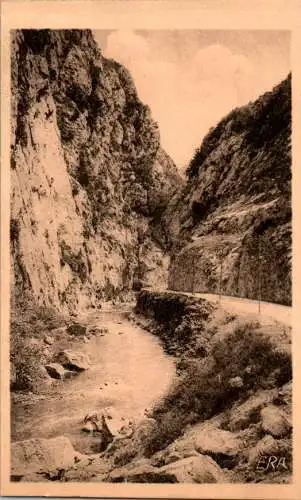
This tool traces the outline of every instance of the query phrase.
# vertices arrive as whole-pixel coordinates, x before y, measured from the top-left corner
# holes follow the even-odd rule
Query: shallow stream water
[[[91,361],[91,368],[77,376],[64,381],[57,381],[50,393],[40,398],[33,398],[12,404],[12,420],[11,433],[13,441],[40,437],[49,438],[61,435],[67,436],[78,450],[84,452],[93,452],[96,438],[81,432],[83,419],[87,413],[100,412],[102,408],[111,407],[127,418],[138,419],[143,417],[145,409],[150,409],[155,402],[167,392],[175,374],[175,363],[173,358],[165,353],[158,338],[127,320],[127,311],[112,311],[94,312],[83,318],[86,325],[109,329],[104,336],[91,338],[87,344],[78,344],[78,349],[88,354]]]

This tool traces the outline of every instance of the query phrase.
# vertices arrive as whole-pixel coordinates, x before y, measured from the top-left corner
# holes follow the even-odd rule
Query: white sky
[[[162,145],[179,167],[186,166],[191,158],[194,150],[211,127],[233,108],[247,103],[280,82],[290,72],[290,40],[288,31],[182,31],[178,30],[168,31],[154,30],[152,31],[95,31],[94,34],[105,57],[112,58],[124,64],[130,71],[134,79],[140,99],[151,107],[153,118],[159,122]]]

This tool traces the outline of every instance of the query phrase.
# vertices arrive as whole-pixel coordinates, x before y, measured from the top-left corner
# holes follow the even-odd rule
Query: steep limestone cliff
[[[291,151],[290,147],[291,125],[291,76],[254,102],[233,111],[208,133],[191,161],[187,171],[188,181],[180,194],[171,201],[166,218],[170,228],[170,235],[175,234],[169,281],[170,288],[176,290],[220,292],[225,294],[290,304],[291,300]]]
[[[12,32],[12,42],[11,199],[11,244],[13,296],[17,301],[26,294],[34,297],[39,304],[67,310],[73,310],[127,293],[140,280],[163,285],[166,281],[168,261],[165,236],[161,228],[161,216],[169,200],[181,183],[175,164],[161,148],[158,126],[152,119],[150,109],[139,100],[133,81],[128,71],[118,63],[103,57],[89,30],[24,30]]]

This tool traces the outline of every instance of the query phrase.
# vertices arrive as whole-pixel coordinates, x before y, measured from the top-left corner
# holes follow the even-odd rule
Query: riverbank
[[[148,438],[144,453],[150,457],[157,453],[162,457],[180,447],[190,447],[195,440],[208,443],[200,449],[213,458],[224,469],[231,469],[232,481],[263,481],[280,482],[289,480],[291,470],[291,379],[292,375],[291,354],[291,331],[289,327],[273,322],[250,321],[249,315],[231,313],[218,304],[209,302],[204,299],[171,292],[158,293],[144,290],[138,296],[136,310],[138,323],[160,337],[167,352],[172,352],[177,358],[178,379],[166,398],[155,406],[151,416],[157,421],[155,431]],[[256,465],[261,454],[284,457],[285,466],[280,470],[256,471]],[[229,445],[235,441],[236,446]]]
[[[135,311],[103,313],[95,312],[93,318],[88,314],[90,325],[106,326],[108,331],[103,337],[91,339],[85,346],[92,356],[91,368],[74,379],[59,383],[63,389],[60,400],[56,397],[32,407],[18,422],[18,428],[27,431],[26,437],[47,438],[46,442],[28,440],[26,445],[39,450],[58,445],[52,439],[67,438],[69,462],[52,468],[50,480],[101,482],[186,482],[199,483],[256,482],[287,483],[291,481],[292,462],[291,377],[290,330],[277,324],[265,325],[226,312],[222,308],[203,299],[178,294],[143,291],[138,294]],[[118,432],[105,449],[100,449],[100,434],[85,435],[82,430],[84,414],[104,414],[110,408],[123,417],[127,431],[123,436]],[[36,469],[33,477],[22,476],[21,480],[49,480],[49,470],[38,475]],[[273,464],[261,463],[262,456],[275,458]],[[35,427],[31,418],[38,415],[41,422]],[[96,386],[101,379],[102,389]]]

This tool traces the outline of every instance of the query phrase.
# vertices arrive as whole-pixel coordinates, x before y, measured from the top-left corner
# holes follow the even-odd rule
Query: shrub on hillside
[[[66,321],[63,315],[60,314],[56,311],[50,308],[36,305],[29,300],[26,300],[26,302],[15,307],[13,307],[11,315],[11,334],[35,337],[39,337],[42,331],[55,329],[65,325]]]
[[[292,373],[291,359],[289,354],[276,348],[271,339],[258,329],[256,324],[250,324],[238,326],[231,335],[216,344],[212,352],[216,365],[227,379],[242,375],[247,366],[252,366],[252,371],[245,379],[244,387],[247,389],[259,388],[262,384],[276,368],[279,372],[279,386],[291,379]]]
[[[10,360],[14,366],[16,374],[16,380],[11,389],[26,391],[37,391],[39,386],[41,375],[40,368],[46,360],[44,354],[43,346],[38,341],[43,333],[65,325],[65,319],[56,312],[48,308],[36,306],[29,302],[21,306],[12,310],[10,329]],[[33,342],[36,338],[37,342]]]
[[[185,418],[183,414],[179,413],[177,418],[174,413],[171,409],[159,420],[157,420],[158,425],[156,427],[145,440],[144,445],[144,456],[149,457],[158,451],[165,448],[181,435],[184,429],[185,425]]]
[[[15,368],[16,375],[16,379],[12,387],[13,390],[22,391],[28,391],[37,392],[41,381],[41,374],[39,367],[46,362],[46,359],[41,345],[32,345],[29,339],[24,336],[20,336],[17,334],[11,334],[11,345],[10,356]]]
[[[238,326],[226,337],[218,341],[212,349],[210,356],[202,361],[187,363],[184,373],[175,384],[168,395],[153,409],[153,417],[157,422],[157,427],[148,437],[145,442],[145,454],[148,456],[165,447],[183,432],[185,425],[208,419],[228,408],[237,400],[243,400],[249,397],[256,389],[273,387],[275,383],[279,386],[290,380],[292,375],[291,357],[288,353],[280,351],[276,348],[271,339],[260,332],[256,323],[250,323]],[[241,387],[232,387],[230,380],[236,377],[241,377],[243,383]],[[269,383],[269,378],[276,370],[277,375]],[[250,372],[249,367],[253,367]]]
[[[126,443],[114,453],[114,465],[121,467],[127,464],[133,460],[137,455],[139,450],[137,444],[134,442],[128,442],[130,443]]]

